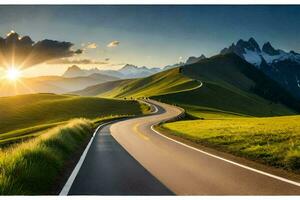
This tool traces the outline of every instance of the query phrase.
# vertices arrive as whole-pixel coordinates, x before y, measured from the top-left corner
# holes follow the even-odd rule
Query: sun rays
[[[21,70],[18,69],[12,66],[13,67],[9,67],[6,71],[6,78],[11,81],[17,81],[21,76]]]

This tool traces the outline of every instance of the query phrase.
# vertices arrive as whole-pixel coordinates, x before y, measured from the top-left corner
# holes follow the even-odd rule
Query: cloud
[[[115,41],[110,42],[107,46],[107,47],[111,48],[119,46],[120,42],[115,40]]]
[[[28,68],[35,65],[54,59],[56,59],[73,56],[77,54],[81,54],[83,50],[77,49],[79,50],[73,50],[70,48],[74,45],[72,43],[64,41],[58,41],[47,39],[35,42],[28,36],[20,37],[16,32],[12,31],[7,34],[6,38],[0,37],[0,67],[7,67],[14,66],[22,68]]]
[[[95,43],[88,43],[86,47],[86,48],[93,49],[97,48],[97,44]]]
[[[54,60],[46,63],[49,64],[101,64],[99,65],[104,64],[108,64],[107,60],[105,58],[105,61],[99,61],[88,59],[74,59],[62,58],[60,59]]]

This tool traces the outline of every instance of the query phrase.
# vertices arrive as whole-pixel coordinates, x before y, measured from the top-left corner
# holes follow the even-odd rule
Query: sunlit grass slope
[[[144,78],[134,79],[109,82],[95,86],[89,87],[81,91],[75,92],[76,94],[92,96],[113,97],[121,98],[124,97],[131,97],[135,98],[140,97],[147,97],[157,95],[180,92],[184,90],[188,90],[198,86],[199,82],[191,79],[179,73],[179,67],[174,69],[169,70]]]
[[[282,104],[272,102],[252,93],[243,91],[226,88],[221,85],[205,82],[203,82],[203,86],[195,90],[180,93],[154,96],[151,98],[165,102],[178,105],[186,109],[189,114],[196,116],[200,115],[204,110],[211,110],[214,112],[216,111],[224,113],[230,113],[239,115],[260,116],[267,116],[286,115],[295,114],[295,111]]]
[[[189,140],[196,143],[209,146],[257,161],[277,167],[296,171],[300,169],[300,116],[285,116],[283,117],[255,118],[253,117],[227,118],[204,120],[198,120],[182,121],[164,124],[162,128],[169,130],[169,133]]]
[[[92,119],[98,117],[114,115],[133,115],[142,114],[144,108],[137,101],[111,99],[107,99],[95,97],[85,97],[66,95],[44,94],[32,94],[28,95],[22,95],[10,97],[0,97],[0,143],[5,140],[16,139],[20,137],[29,136],[31,134],[35,135],[39,131],[46,129],[58,124],[57,123],[63,122],[72,118],[82,117]]]
[[[205,83],[209,84],[213,84],[223,88],[224,90],[228,90],[254,100],[259,100],[262,98],[270,102],[281,104],[283,104],[294,110],[300,111],[300,102],[295,99],[292,95],[283,88],[276,82],[268,77],[258,69],[241,58],[235,54],[228,54],[224,55],[219,55],[206,59],[202,60],[199,62],[191,65],[187,65],[182,67],[182,73],[188,77],[200,80]],[[222,98],[221,94],[215,98]]]
[[[206,59],[194,64],[181,67],[182,74],[186,76],[200,81],[204,84],[202,87],[195,90],[174,94],[156,95],[153,98],[163,101],[177,104],[187,109],[187,111],[193,110],[194,115],[196,114],[197,108],[201,113],[204,107],[224,112],[228,112],[237,114],[257,116],[269,116],[294,114],[295,110],[299,110],[299,103],[288,93],[277,84],[277,83],[270,79],[257,69],[236,55],[232,54],[227,55],[221,55]]]
[[[0,151],[0,194],[5,195],[17,195],[22,194],[31,195],[36,194],[40,195],[45,194],[50,194],[58,175],[64,167],[66,162],[82,144],[86,142],[93,132],[94,126],[91,121],[83,119],[75,119],[64,125],[48,130],[45,134],[23,143],[16,145],[4,150]]]

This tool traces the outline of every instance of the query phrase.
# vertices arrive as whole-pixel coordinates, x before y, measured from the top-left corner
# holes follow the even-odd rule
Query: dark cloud
[[[73,59],[61,58],[63,59],[59,59],[47,62],[47,64],[108,64],[107,60],[105,58],[105,61],[98,61],[87,59]]]
[[[0,37],[0,66],[3,67],[17,66],[21,68],[27,68],[32,66],[38,64],[54,59],[57,59],[66,57],[70,57],[76,54],[81,54],[82,50],[79,49],[74,51],[70,48],[74,45],[69,42],[51,40],[47,39],[36,42],[32,41],[29,36],[20,37],[18,34],[12,31],[4,38]]]

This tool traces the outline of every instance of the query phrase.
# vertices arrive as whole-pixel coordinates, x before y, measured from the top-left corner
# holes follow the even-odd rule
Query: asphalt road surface
[[[169,195],[173,193],[179,195],[275,195],[300,194],[300,184],[256,170],[215,156],[205,152],[199,151],[187,146],[167,138],[154,131],[151,126],[165,120],[173,118],[181,114],[181,110],[172,106],[154,101],[148,101],[158,109],[155,114],[147,116],[119,121],[106,126],[100,130],[93,141],[85,159],[74,181],[68,194],[70,195],[81,194],[104,195]]]

